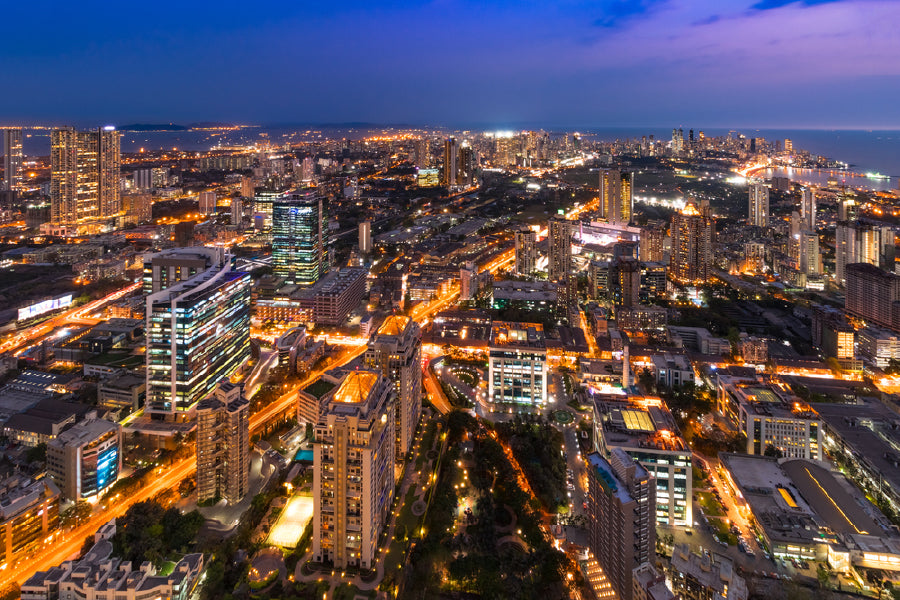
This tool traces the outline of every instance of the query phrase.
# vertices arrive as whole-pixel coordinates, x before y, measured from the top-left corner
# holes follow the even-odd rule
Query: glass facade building
[[[290,193],[274,200],[272,210],[272,247],[274,274],[285,279],[288,284],[310,286],[328,271],[327,238],[327,223],[326,204],[324,198],[308,194]]]
[[[225,254],[207,269],[187,280],[148,296],[146,315],[147,357],[147,411],[154,415],[172,415],[186,411],[212,392],[222,380],[228,378],[250,358],[250,274],[233,270],[231,255]]]
[[[542,406],[547,400],[547,387],[546,344],[542,325],[532,323],[494,322],[489,353],[489,401],[496,404],[520,404]]]

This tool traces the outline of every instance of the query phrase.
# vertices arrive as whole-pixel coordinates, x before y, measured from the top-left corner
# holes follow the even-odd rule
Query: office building
[[[536,271],[537,253],[537,233],[532,229],[521,229],[515,232],[515,271],[516,275],[531,275]]]
[[[395,427],[396,433],[395,456],[398,462],[403,462],[406,455],[410,451],[421,414],[422,378],[421,330],[418,324],[408,316],[393,315],[388,317],[370,338],[364,360],[367,367],[380,373],[394,384],[395,392]]]
[[[673,214],[671,227],[672,247],[671,262],[669,272],[671,278],[680,283],[696,283],[708,281],[711,275],[714,235],[714,223],[709,214],[708,206],[702,206],[702,211],[693,203],[688,203],[684,210]]]
[[[199,193],[198,198],[198,207],[200,215],[215,215],[217,208],[217,194],[213,191],[204,191]]]
[[[652,477],[646,469],[621,449],[614,449],[607,460],[598,453],[588,454],[588,487],[589,545],[594,556],[604,571],[618,597],[622,600],[633,600],[633,572],[638,566],[655,560],[655,522],[654,518],[655,490]]]
[[[655,482],[655,495],[654,514],[657,522],[662,525],[689,526],[693,523],[692,512],[692,482],[691,475],[692,453],[684,440],[678,435],[674,419],[661,399],[656,397],[630,397],[625,400],[605,400],[598,396],[594,402],[594,448],[604,456],[610,456],[614,450],[622,450],[643,466]]]
[[[24,167],[23,136],[21,128],[0,129],[0,151],[3,157],[3,178],[0,182],[0,191],[21,191],[24,186]]]
[[[896,329],[894,314],[897,310],[894,305],[900,298],[900,276],[883,270],[867,263],[856,263],[847,265],[846,276],[845,310],[851,314],[872,323],[885,327]]]
[[[489,349],[488,400],[495,404],[513,404],[539,407],[544,405],[547,399],[547,351],[545,335],[542,324],[495,321],[492,326],[492,332]]]
[[[602,169],[599,176],[599,187],[600,217],[612,223],[629,223],[633,215],[633,173],[625,172],[615,169]]]
[[[243,387],[224,381],[217,386],[212,395],[200,401],[196,407],[197,419],[197,439],[196,448],[197,470],[198,501],[226,499],[230,505],[239,502],[248,491],[250,462],[249,415],[249,403],[243,396]]]
[[[326,201],[323,197],[311,194],[289,193],[274,199],[272,207],[272,229],[273,235],[272,250],[274,274],[285,279],[285,283],[309,287],[329,270]]]
[[[313,481],[314,511],[312,541],[312,553],[314,562],[330,561],[337,570],[353,566],[363,569],[373,569],[378,552],[378,538],[387,525],[395,486],[394,452],[395,446],[394,389],[389,380],[374,371],[350,371],[331,396],[324,400],[315,428]]]
[[[459,143],[455,138],[451,137],[444,140],[444,147],[441,185],[448,187],[452,187],[457,185],[457,181],[459,169]]]
[[[250,356],[249,324],[250,318],[250,273],[234,270],[233,257],[220,248],[197,248],[170,250],[145,258],[146,324],[146,339],[147,413],[160,418],[178,418],[211,393],[218,383],[228,378],[246,363]]]
[[[117,481],[122,465],[120,425],[101,419],[92,418],[79,422],[47,443],[47,472],[59,488],[64,498],[74,502],[98,497]]]
[[[749,212],[748,221],[750,225],[761,227],[767,227],[769,223],[769,188],[761,183],[751,183],[749,186]]]
[[[757,376],[739,376],[720,372],[717,377],[717,411],[745,436],[747,454],[763,455],[769,446],[775,448],[786,458],[802,458],[812,460],[824,460],[822,422],[815,410],[795,396],[786,384],[770,383]]]
[[[13,564],[22,553],[37,549],[51,536],[56,532],[59,525],[60,490],[49,477],[34,480],[17,473],[0,481],[0,565],[5,568]]]
[[[568,279],[571,271],[572,249],[571,250],[572,223],[562,215],[555,215],[549,220],[548,227],[548,280],[553,281],[562,281]]]
[[[801,192],[801,217],[805,231],[816,232],[816,198],[813,188],[803,188]]]
[[[361,255],[370,256],[373,250],[372,235],[371,227],[373,223],[369,220],[359,222],[358,229],[358,244]]]
[[[121,210],[120,189],[120,133],[110,126],[96,130],[78,131],[71,127],[51,130],[51,176],[50,187],[52,224],[69,228],[78,233],[99,231],[109,226],[110,221],[118,217]]]

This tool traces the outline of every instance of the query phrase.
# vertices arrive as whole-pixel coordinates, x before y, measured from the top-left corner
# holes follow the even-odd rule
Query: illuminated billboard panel
[[[26,307],[18,309],[18,321],[28,320],[43,314],[68,307],[72,305],[73,295],[70,294],[57,298],[46,300]]]

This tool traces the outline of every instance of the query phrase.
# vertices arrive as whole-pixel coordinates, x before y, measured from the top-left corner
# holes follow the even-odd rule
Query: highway
[[[0,591],[13,583],[22,583],[36,571],[45,570],[77,555],[87,537],[94,534],[100,526],[112,519],[123,515],[132,504],[149,500],[161,492],[176,488],[182,480],[193,475],[196,469],[196,460],[192,457],[182,459],[164,469],[155,477],[148,478],[147,484],[129,498],[107,500],[106,508],[97,510],[87,522],[67,532],[58,531],[47,539],[44,547],[21,558],[13,565],[0,572]],[[360,338],[359,346],[347,346],[335,360],[329,361],[275,401],[263,407],[250,417],[250,429],[252,434],[262,429],[270,422],[282,416],[297,403],[297,392],[317,380],[326,370],[345,365],[364,353],[366,339]],[[55,327],[69,323],[74,319],[87,320],[89,314],[106,304],[138,288],[140,284],[135,284],[89,304],[58,316],[21,334],[30,340],[46,334]],[[416,305],[409,314],[420,324],[425,324],[433,315],[454,303],[459,294],[459,283],[453,283],[447,292],[429,302]],[[514,250],[510,249],[493,259],[486,268],[494,273],[514,260]]]

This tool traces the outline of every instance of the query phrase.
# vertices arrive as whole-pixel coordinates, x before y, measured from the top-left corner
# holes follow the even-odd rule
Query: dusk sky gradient
[[[342,1],[338,2],[256,1],[117,3],[95,0],[51,2],[38,5],[16,2],[4,7],[5,32],[0,37],[0,123],[227,121],[258,124],[364,122],[405,124],[616,127],[697,124],[708,127],[900,128],[900,2],[880,0],[709,0],[506,1],[437,0],[423,3]]]

